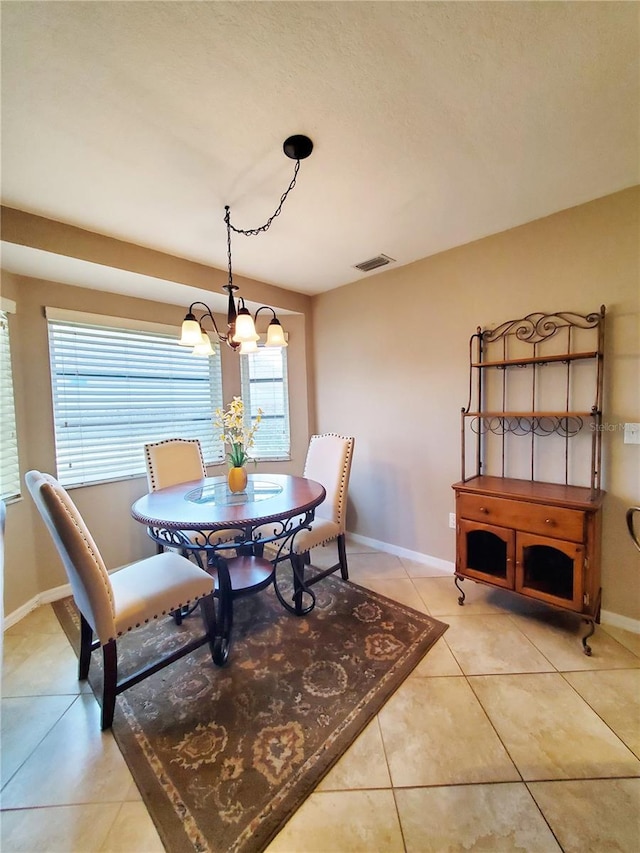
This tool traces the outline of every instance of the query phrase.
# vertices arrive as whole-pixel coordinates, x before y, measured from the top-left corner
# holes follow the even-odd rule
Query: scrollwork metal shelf
[[[510,433],[514,435],[527,435],[534,434],[538,436],[557,434],[563,437],[571,437],[578,434],[583,427],[586,418],[592,416],[593,412],[541,413],[534,416],[530,413],[518,412],[489,412],[485,413],[475,412],[465,413],[465,416],[471,418],[470,429],[477,435],[489,433],[496,435],[501,435]]]
[[[605,306],[601,306],[600,311],[585,315],[568,312],[549,314],[538,312],[505,322],[494,329],[477,329],[469,340],[469,399],[461,414],[462,445],[461,450],[462,482],[486,473],[486,441],[490,435],[502,438],[498,476],[507,476],[507,439],[512,436],[529,437],[529,479],[536,480],[536,439],[556,434],[564,440],[564,484],[570,484],[569,441],[589,426],[591,433],[590,488],[595,491],[600,488],[602,381]],[[593,361],[594,367],[587,383],[591,388],[591,400],[581,399],[582,408],[575,410],[573,370],[577,362]],[[525,383],[524,395],[530,404],[529,409],[514,411],[509,408],[511,373],[513,368],[528,374],[528,388]],[[548,384],[541,388],[541,370],[554,371],[552,382],[557,392],[561,389],[564,405],[557,409],[541,408]],[[467,476],[467,434],[469,430],[475,441],[475,470]],[[520,382],[519,389],[522,397],[524,384]],[[493,370],[496,378],[491,380]]]

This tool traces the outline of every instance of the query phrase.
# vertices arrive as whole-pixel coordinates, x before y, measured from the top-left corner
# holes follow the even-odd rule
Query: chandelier
[[[278,216],[287,197],[295,185],[301,161],[309,156],[313,149],[313,142],[305,135],[295,135],[286,139],[283,145],[283,150],[286,156],[295,161],[294,174],[289,186],[280,199],[279,205],[265,224],[257,228],[243,230],[232,225],[230,207],[225,205],[225,218],[227,237],[228,280],[222,289],[228,293],[227,328],[225,332],[219,330],[211,309],[204,302],[196,301],[191,304],[182,324],[182,333],[178,344],[192,347],[195,355],[212,355],[214,352],[208,332],[203,328],[203,322],[208,318],[219,341],[224,343],[243,354],[257,350],[257,342],[260,338],[256,331],[256,320],[261,311],[271,312],[272,318],[268,326],[265,347],[286,347],[287,343],[284,331],[274,309],[268,306],[260,306],[253,315],[245,305],[244,299],[240,297],[236,300],[234,295],[238,288],[233,282],[232,269],[231,232],[248,236],[254,236],[268,230],[274,219]],[[194,313],[194,308],[199,307],[198,316]]]

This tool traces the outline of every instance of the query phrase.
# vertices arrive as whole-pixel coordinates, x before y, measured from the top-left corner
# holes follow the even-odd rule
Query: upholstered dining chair
[[[196,439],[172,438],[144,445],[148,485],[151,491],[205,478],[207,473],[200,441]],[[238,534],[237,530],[218,531],[214,540],[219,544],[229,542],[229,548],[235,548],[234,538]],[[182,535],[193,544],[195,535],[192,531],[183,531]],[[198,551],[193,551],[194,555],[202,566]],[[182,555],[186,556],[188,552],[184,551]]]
[[[340,568],[342,579],[349,580],[345,538],[346,511],[348,488],[355,438],[332,433],[311,435],[302,476],[321,483],[326,489],[326,499],[317,507],[310,530],[302,530],[295,536],[292,550],[283,549],[276,562],[290,559],[294,570],[308,587]],[[336,540],[339,561],[329,568],[319,571],[308,578],[304,577],[305,566],[310,565],[310,550]]]
[[[136,562],[109,574],[95,542],[75,505],[64,488],[50,475],[32,469],[25,476],[25,482],[60,555],[70,583],[74,600],[80,613],[79,680],[88,679],[92,652],[102,646],[104,668],[101,721],[102,730],[112,726],[116,696],[145,678],[207,643],[214,654],[216,626],[213,579],[190,561],[174,552],[166,552]],[[118,681],[117,639],[130,631],[197,601],[200,603],[206,632],[125,679]]]
[[[145,444],[145,458],[149,490],[153,491],[194,480],[205,478],[207,474],[199,439],[172,438],[156,442]]]

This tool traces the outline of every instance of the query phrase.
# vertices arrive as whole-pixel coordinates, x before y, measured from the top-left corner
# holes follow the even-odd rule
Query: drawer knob
[[[480,507],[480,512],[484,514],[488,514],[488,509],[484,507]]]
[[[545,519],[545,523],[549,525],[555,525],[555,523],[554,519],[550,518],[546,518],[548,519]]]

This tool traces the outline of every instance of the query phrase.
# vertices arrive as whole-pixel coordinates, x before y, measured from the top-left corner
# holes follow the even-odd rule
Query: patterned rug
[[[278,602],[272,588],[235,602],[233,639],[229,661],[223,669],[214,666],[205,646],[118,696],[113,732],[167,850],[256,853],[264,848],[445,630],[445,624],[352,583],[331,577],[318,584],[316,609],[303,619],[288,614]],[[132,633],[118,642],[120,658],[119,673],[122,677],[159,652],[165,653],[185,642],[185,635],[202,633],[204,623],[196,613],[178,626],[169,618]],[[74,648],[78,649],[79,617],[71,598],[54,603],[55,611]],[[90,679],[96,695],[101,696],[100,652],[93,655]]]

